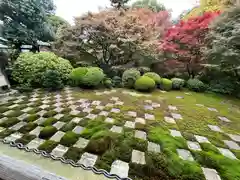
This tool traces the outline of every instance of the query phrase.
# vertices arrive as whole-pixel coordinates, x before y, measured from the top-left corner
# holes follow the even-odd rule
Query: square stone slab
[[[40,117],[42,118],[40,118],[34,122],[37,123],[39,125],[46,121],[46,118]]]
[[[80,99],[76,102],[83,103],[84,103],[89,100],[86,99]]]
[[[120,113],[120,109],[116,108],[112,108],[111,111],[111,112],[116,113]]]
[[[84,127],[78,126],[76,126],[73,130],[74,133],[79,134],[84,130]]]
[[[93,167],[96,162],[98,157],[96,155],[85,152],[82,156],[80,160],[77,162],[80,164],[82,164],[87,167]]]
[[[105,121],[107,123],[112,123],[110,124],[114,123],[114,119],[112,118],[106,118]]]
[[[53,125],[53,126],[57,128],[58,130],[62,128],[66,123],[64,122],[59,121],[57,122]]]
[[[144,108],[146,110],[153,110],[154,108],[150,105],[145,105]]]
[[[43,104],[45,105],[40,106],[41,109],[45,109],[51,106],[49,105]]]
[[[74,111],[75,110],[77,109],[77,106],[75,105],[70,105],[69,108]]]
[[[59,145],[55,148],[54,148],[52,152],[50,153],[56,157],[61,157],[68,151],[68,147],[66,147],[62,145]]]
[[[240,150],[240,147],[236,142],[232,141],[224,140],[224,143],[231,149],[236,150]]]
[[[233,140],[237,142],[240,142],[240,135],[238,135],[228,134],[229,137]]]
[[[72,119],[71,122],[73,122],[77,124],[82,120],[82,118],[76,117]]]
[[[37,149],[41,144],[45,142],[46,141],[38,138],[36,138],[34,139],[27,144],[26,146],[30,149]]]
[[[178,110],[176,106],[169,105],[168,108],[170,110],[174,110],[172,111]]]
[[[48,111],[42,110],[37,113],[37,114],[41,116],[42,116]]]
[[[124,162],[120,160],[116,160],[112,163],[111,167],[110,174],[115,174],[119,176],[121,178],[127,178],[128,176],[129,167],[128,163]]]
[[[21,121],[25,119],[30,115],[26,113],[23,114],[16,118],[19,119]]]
[[[214,108],[207,108],[209,111],[218,112],[218,110]]]
[[[176,96],[176,99],[184,99],[184,97],[180,96]]]
[[[122,131],[122,127],[118,126],[115,126],[115,125],[109,130],[116,133],[121,133]]]
[[[109,113],[110,112],[105,111],[101,111],[99,114],[100,116],[104,116],[107,117]]]
[[[146,140],[146,135],[147,137],[146,132],[137,130],[135,132],[135,138],[137,138],[141,139]]]
[[[73,110],[69,113],[72,115],[74,115],[74,116],[79,114],[81,112],[77,110]]]
[[[162,106],[158,103],[152,103],[152,107],[154,108],[158,108]]]
[[[53,135],[50,139],[51,140],[58,142],[59,142],[64,135],[65,133],[61,131],[59,131]]]
[[[4,129],[6,128],[1,127],[0,128],[0,132],[1,132],[7,129]]]
[[[203,107],[205,106],[202,104],[196,104],[196,106]]]
[[[5,112],[2,114],[6,116],[13,113],[15,112],[13,110],[9,110]]]
[[[19,106],[18,104],[14,104],[10,106],[7,108],[11,109],[15,108]]]
[[[47,104],[51,102],[52,101],[46,100],[42,101],[43,104]]]
[[[176,130],[170,130],[171,135],[174,137],[182,137],[181,132]]]
[[[146,112],[145,117],[145,119],[150,120],[155,120],[155,116],[151,114],[147,114]]]
[[[125,127],[134,129],[135,127],[135,122],[130,121],[126,121],[125,126],[124,124]]]
[[[222,155],[231,159],[237,159],[235,155],[228,149],[220,148],[218,148],[219,151]]]
[[[89,140],[83,138],[79,138],[79,139],[74,145],[74,147],[81,148],[82,149],[86,147],[89,142]]]
[[[220,116],[218,116],[218,120],[219,119],[222,121],[227,122],[231,122],[228,118]]]
[[[187,141],[188,148],[195,151],[201,151],[202,150],[199,144],[199,143],[191,141]]]
[[[59,107],[55,108],[54,111],[58,113],[62,112],[63,108]]]
[[[53,117],[54,118],[58,120],[61,119],[64,115],[65,114],[58,114]]]
[[[29,134],[39,136],[40,132],[43,128],[43,127],[38,126],[30,132],[29,133]]]
[[[56,102],[53,106],[58,107],[62,106],[64,104],[62,103],[58,101],[57,100],[57,104]]]
[[[145,153],[137,150],[133,150],[132,152],[132,156],[131,161],[134,163],[141,164],[145,165],[143,164],[146,164],[145,157]]]
[[[15,101],[12,103],[17,104],[23,102],[23,100],[21,99],[19,99]]]
[[[120,101],[116,101],[115,104],[116,105],[122,106],[124,103],[125,102]]]
[[[164,117],[165,122],[172,124],[176,124],[175,120],[171,117]]]
[[[208,126],[212,131],[219,132],[223,132],[218,126],[212,125],[208,125]]]
[[[216,170],[215,169],[203,168],[202,166],[202,170],[206,180],[221,180],[221,179]]]
[[[84,108],[83,111],[84,112],[90,113],[90,112],[94,110],[91,108]]]
[[[19,129],[27,124],[26,122],[22,122],[22,121],[18,123],[9,128],[10,129],[18,131]]]
[[[119,97],[113,97],[109,100],[114,101],[118,101],[119,99]]]
[[[160,151],[160,145],[152,142],[148,142],[148,151],[159,153]]]
[[[136,117],[137,115],[137,113],[133,111],[128,111],[127,115],[132,117]]]
[[[19,139],[24,135],[21,133],[18,132],[14,133],[4,138],[4,140],[9,141],[13,141],[13,142],[17,140],[18,139]]]
[[[92,120],[97,118],[97,115],[93,114],[89,114],[85,117],[89,119],[93,119]]]
[[[6,117],[4,117],[0,119],[0,123],[1,123],[5,121],[9,119]]]
[[[171,114],[174,119],[181,120],[183,119],[181,115],[176,113],[171,113]]]
[[[194,160],[190,152],[190,151],[183,149],[177,149],[177,152],[180,158],[184,160],[193,161],[194,161]]]
[[[97,106],[94,108],[101,110],[105,109],[104,108],[104,106]]]
[[[147,124],[146,123],[145,119],[141,118],[136,118],[135,121],[135,123]]]
[[[152,100],[146,100],[143,102],[151,104],[152,102]]]
[[[97,106],[101,104],[101,101],[93,101],[92,104],[93,105]]]
[[[196,139],[199,143],[210,143],[208,139],[206,137],[202,136],[194,135]]]
[[[105,105],[107,106],[105,107],[113,107],[115,105],[111,103],[109,103]]]
[[[36,98],[32,98],[28,100],[31,102],[38,101],[40,99]]]

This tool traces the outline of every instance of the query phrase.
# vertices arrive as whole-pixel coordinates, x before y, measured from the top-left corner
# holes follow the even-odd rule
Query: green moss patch
[[[70,159],[74,161],[74,162],[78,162],[79,161],[81,157],[84,152],[83,150],[75,147],[70,147],[66,153],[65,152],[64,156],[66,159]]]
[[[14,142],[19,143],[21,143],[25,145],[29,143],[31,141],[37,137],[35,135],[25,134],[24,136]]]
[[[54,118],[48,118],[48,119],[41,124],[41,125],[47,127],[45,126],[50,126],[56,123],[58,120]]]
[[[53,126],[47,126],[43,128],[40,132],[39,137],[43,139],[47,139],[51,137],[57,132],[57,128]]]
[[[73,145],[77,142],[78,138],[78,135],[73,132],[69,131],[70,132],[65,133],[65,135],[61,138],[60,143],[61,144],[65,146],[69,147]]]
[[[49,140],[46,141],[37,148],[40,150],[42,150],[48,152],[46,153],[50,153],[58,144],[57,142]]]
[[[24,126],[20,128],[19,132],[24,134],[29,132],[36,128],[37,126],[37,124],[31,122],[29,123]]]
[[[11,117],[13,118],[7,118],[9,119],[5,121],[0,124],[1,127],[3,127],[7,128],[12,126],[18,123],[19,122],[20,122],[17,118]]]

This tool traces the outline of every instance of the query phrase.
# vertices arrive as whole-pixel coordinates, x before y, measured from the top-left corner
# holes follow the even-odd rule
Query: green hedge
[[[183,79],[177,78],[173,78],[171,79],[172,83],[172,88],[176,90],[182,89],[183,88],[185,84],[185,80]]]
[[[155,81],[156,85],[160,85],[161,81],[161,77],[156,73],[152,72],[147,72],[149,73],[145,73],[144,76],[148,76],[149,77]]]
[[[140,77],[140,78],[136,80],[135,85],[135,89],[141,91],[148,91],[148,92],[153,90],[155,87],[155,81],[151,78],[147,76],[144,76]]]
[[[187,85],[188,89],[196,92],[204,92],[207,88],[207,86],[201,81],[197,79],[190,79],[187,81]]]
[[[124,72],[122,78],[122,82],[124,87],[129,88],[133,88],[135,84],[135,81],[139,78],[140,78],[141,75],[139,71],[135,69],[129,69],[125,71]]]
[[[45,52],[35,53],[27,52],[25,53],[21,53],[17,60],[14,62],[12,72],[12,76],[14,80],[15,81],[21,85],[25,85],[29,87],[34,86],[43,87],[43,81],[44,73],[48,70],[54,70],[58,72],[61,80],[65,83],[68,81],[70,72],[71,72],[73,68],[68,60],[66,60],[57,56],[53,53],[49,52]]]
[[[172,89],[172,81],[168,79],[164,78],[162,78],[161,85],[160,85],[162,90],[168,91]]]
[[[103,80],[105,76],[103,70],[97,67],[88,67],[90,68],[85,67],[81,67],[79,68],[73,69],[73,70],[70,75],[71,80],[72,80],[74,85],[80,86],[93,87],[98,86]]]

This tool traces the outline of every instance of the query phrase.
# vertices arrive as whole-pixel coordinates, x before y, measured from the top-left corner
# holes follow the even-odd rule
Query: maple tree
[[[171,64],[175,64],[174,61],[177,61],[183,64],[190,77],[194,77],[198,71],[200,71],[202,68],[201,64],[204,63],[203,55],[201,50],[205,44],[205,38],[209,30],[209,26],[210,22],[220,14],[219,10],[218,12],[209,12],[205,13],[201,16],[195,17],[190,19],[186,21],[181,21],[173,27],[169,28],[160,44],[160,49],[166,59],[165,63],[167,63],[169,67],[175,67]]]
[[[87,61],[91,64],[96,64],[100,66],[105,65],[110,66],[126,64],[130,62],[133,64],[140,63],[141,59],[148,63],[152,61],[148,59],[157,59],[158,54],[157,49],[158,38],[163,35],[165,30],[171,25],[169,13],[165,11],[161,12],[154,12],[147,8],[145,9],[130,9],[126,10],[108,9],[103,10],[98,13],[88,13],[88,14],[75,19],[75,25],[67,28],[60,33],[55,45],[56,49],[56,53],[70,60],[74,58],[74,61]]]

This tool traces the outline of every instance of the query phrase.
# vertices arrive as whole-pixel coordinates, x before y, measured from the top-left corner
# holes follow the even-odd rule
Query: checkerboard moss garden
[[[239,124],[240,112],[240,99],[218,95],[204,91],[209,87],[197,79],[186,80],[178,78],[167,79],[153,72],[141,72],[134,68],[127,69],[123,72],[122,77],[114,76],[112,79],[105,74],[103,70],[97,67],[79,67],[74,69],[68,61],[60,58],[51,53],[42,53],[36,54],[28,53],[20,56],[13,67],[13,77],[21,86],[21,92],[6,99],[1,99],[0,110],[0,138],[22,144],[31,149],[39,149],[58,157],[62,157],[84,165],[106,170],[112,174],[116,174],[122,178],[129,177],[133,179],[152,180],[160,179],[169,180],[197,180],[212,179],[235,180],[240,179],[240,128]],[[34,63],[36,58],[44,65]],[[35,73],[38,79],[28,79],[29,76],[34,77]],[[27,87],[30,92],[22,92]]]
[[[59,91],[49,91],[42,89],[35,89],[33,92],[13,95],[10,99],[1,101],[0,110],[0,137],[10,141],[21,143],[30,148],[36,148],[66,159],[70,159],[77,163],[96,167],[118,175],[123,178],[128,177],[135,179],[153,180],[158,179],[180,179],[203,180],[208,178],[219,177],[225,180],[237,180],[240,176],[240,141],[239,110],[240,100],[208,93],[198,93],[185,90],[168,92],[156,89],[150,93],[143,93],[122,88],[114,89],[100,89],[96,90],[82,89],[78,87],[66,87]]]

